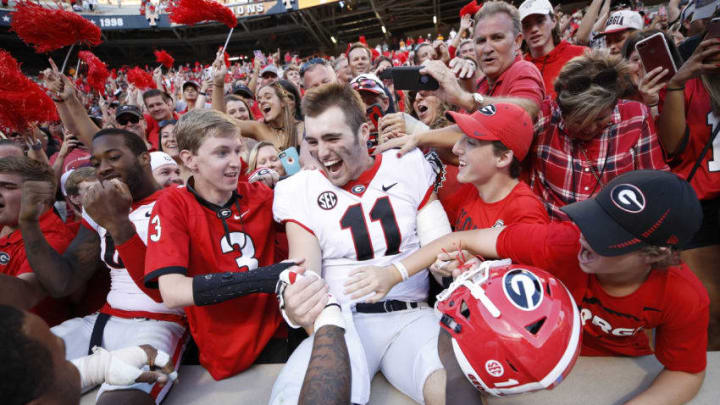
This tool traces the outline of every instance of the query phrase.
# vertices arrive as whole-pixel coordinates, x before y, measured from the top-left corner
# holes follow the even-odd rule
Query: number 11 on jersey
[[[356,253],[357,261],[372,260],[375,256],[369,229],[361,203],[350,206],[343,215],[340,221],[341,229],[349,229],[352,235],[354,245]],[[390,205],[389,197],[385,196],[377,199],[370,212],[370,216],[371,222],[379,222],[386,241],[386,247],[385,256],[398,254],[402,239],[396,217],[391,204]]]

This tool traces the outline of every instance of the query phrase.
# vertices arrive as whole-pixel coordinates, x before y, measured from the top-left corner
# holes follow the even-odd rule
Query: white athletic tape
[[[170,356],[166,353],[164,351],[158,350],[157,353],[154,364],[159,368],[163,368],[168,364],[170,360]]]
[[[94,347],[92,355],[73,360],[72,361],[79,371],[81,378],[81,383],[83,391],[98,385],[104,382],[114,385],[132,385],[143,371],[126,363],[103,348]]]
[[[128,364],[133,366],[137,368],[140,368],[149,363],[148,362],[147,354],[140,346],[131,346],[115,350],[111,352],[112,356],[117,358]],[[98,350],[104,350],[96,346],[93,349],[93,351]]]
[[[450,233],[452,231],[446,214],[442,205],[439,200],[433,200],[418,212],[416,221],[417,233],[421,246],[425,246],[440,237]]]
[[[288,285],[293,284],[299,279],[307,276],[321,277],[316,273],[311,271],[307,271],[303,274],[299,274],[294,271],[287,270],[282,271],[279,277],[278,288],[276,288],[277,297],[278,297],[280,311],[283,318],[289,326],[295,329],[299,329],[301,326],[296,324],[290,320],[285,310],[284,292]]]
[[[402,263],[400,260],[393,262],[392,264],[397,270],[400,273],[402,281],[408,280],[409,276],[407,268]]]
[[[322,326],[333,325],[345,329],[345,324],[341,309],[338,302],[332,294],[329,294],[329,299],[328,303],[316,319],[314,323],[314,331],[318,331]]]
[[[134,384],[139,376],[143,373],[143,367],[148,364],[147,354],[140,346],[131,346],[110,352],[102,348],[95,346],[92,355],[73,360],[72,362],[80,372],[83,391],[103,383],[125,386]],[[158,350],[154,365],[161,368],[166,366],[170,361],[170,356],[165,352]],[[173,372],[168,377],[173,381],[177,379],[177,373]]]

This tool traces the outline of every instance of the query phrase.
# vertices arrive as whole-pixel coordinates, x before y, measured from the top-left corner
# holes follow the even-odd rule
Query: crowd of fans
[[[170,355],[175,365],[201,363],[216,380],[232,376],[259,362],[305,362],[300,375],[283,372],[273,392],[273,402],[301,395],[287,387],[302,380],[308,360],[290,357],[302,336],[301,325],[311,336],[331,292],[343,305],[374,291],[378,301],[399,282],[408,283],[427,266],[399,268],[398,280],[386,281],[389,262],[374,262],[373,242],[366,248],[345,214],[336,232],[352,232],[351,255],[329,248],[333,238],[303,204],[305,193],[325,211],[347,198],[323,193],[323,181],[361,197],[381,164],[399,166],[396,174],[420,185],[427,183],[410,214],[395,207],[395,230],[417,216],[417,237],[403,234],[396,247],[382,218],[386,256],[408,254],[443,234],[424,242],[420,224],[423,211],[448,220],[452,231],[501,230],[494,253],[553,271],[563,260],[546,251],[542,260],[518,253],[511,243],[527,229],[539,245],[571,233],[583,270],[594,277],[574,284],[556,273],[576,298],[584,326],[582,355],[655,355],[666,368],[635,400],[644,403],[680,403],[690,400],[703,384],[706,350],[720,350],[720,280],[713,264],[720,262],[720,34],[712,28],[718,2],[671,1],[651,11],[638,5],[595,0],[582,9],[565,13],[545,0],[527,0],[516,6],[494,0],[461,15],[460,25],[445,38],[403,40],[394,50],[382,43],[373,48],[362,39],[337,56],[262,53],[230,63],[221,52],[211,65],[187,64],[170,69],[145,67],[153,79],[152,88],[137,88],[128,78],[128,68],[114,68],[102,94],[90,88],[81,63],[66,76],[53,64],[38,77],[54,100],[60,120],[38,124],[24,132],[2,132],[0,151],[0,302],[39,315],[63,341],[68,361],[84,356],[97,344],[111,351],[145,343]],[[572,209],[579,203],[593,201],[624,175],[649,171],[671,172],[691,185],[703,211],[695,217],[675,217],[678,207],[641,235],[626,227],[633,238],[617,248],[643,247],[611,254],[598,250]],[[394,353],[395,365],[376,364],[393,384],[418,402],[435,403],[436,368],[431,360],[411,361],[428,347],[420,345],[418,325],[412,328],[413,353]],[[281,312],[273,294],[232,295],[233,275],[290,259],[328,279],[306,277],[281,292]],[[52,359],[27,342],[25,355],[33,363],[0,383],[13,404],[66,393],[53,384]],[[105,382],[98,393],[98,403],[158,403],[170,387],[139,382],[130,389]],[[635,44],[659,32],[665,40],[677,71],[660,67],[646,71]],[[438,90],[402,91],[383,72],[396,66],[416,66],[439,83]],[[454,233],[454,252],[433,252],[440,262],[456,260],[459,254],[489,254],[480,244],[489,234]],[[326,272],[342,264],[353,269],[379,266],[360,275],[368,280],[347,290]],[[460,273],[434,264],[423,296],[430,299]],[[688,237],[672,231],[662,241],[646,241],[668,215],[676,227],[702,222]],[[35,339],[21,322],[13,328],[3,323],[0,344],[12,333]],[[546,228],[513,228],[513,224],[566,224],[542,240]],[[407,384],[395,374],[410,373],[423,362],[422,381]],[[622,310],[635,320],[620,327],[603,316]],[[641,210],[652,204],[631,193],[618,197]],[[381,220],[379,198],[363,223]],[[363,317],[356,321],[361,340],[369,339],[360,329],[373,324]],[[677,307],[653,309],[660,296]],[[587,270],[594,257],[603,257],[603,268]],[[633,306],[662,312],[662,316],[631,310]],[[226,293],[208,298],[216,283]],[[355,137],[345,142],[344,127]],[[339,107],[340,119],[329,113]],[[310,351],[301,344],[296,353]]]

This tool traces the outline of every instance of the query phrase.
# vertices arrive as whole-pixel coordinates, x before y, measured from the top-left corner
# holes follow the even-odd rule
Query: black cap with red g
[[[702,223],[702,209],[693,188],[684,180],[670,172],[651,170],[637,170],[617,177],[610,182],[593,198],[566,206],[561,208],[578,226],[593,250],[602,256],[616,256],[632,252],[647,246],[662,246],[681,247],[692,239]]]

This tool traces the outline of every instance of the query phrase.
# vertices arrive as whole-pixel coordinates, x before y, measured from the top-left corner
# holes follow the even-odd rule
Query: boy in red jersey
[[[695,396],[702,384],[705,374],[709,301],[707,292],[685,263],[673,263],[677,256],[674,251],[689,241],[700,226],[702,213],[697,197],[690,184],[671,173],[658,171],[638,170],[614,178],[595,198],[561,207],[573,221],[545,224],[515,224],[507,227],[460,232],[444,236],[401,261],[411,275],[433,262],[442,249],[452,249],[460,243],[473,253],[487,257],[510,257],[514,262],[547,268],[566,285],[581,308],[580,313],[584,326],[582,355],[601,355],[640,356],[654,353],[643,330],[655,329],[654,355],[665,367],[650,386],[632,400],[641,403],[685,403]]]
[[[50,298],[35,273],[26,251],[26,242],[20,230],[22,218],[22,200],[28,198],[29,192],[25,192],[25,187],[42,182],[47,184],[48,193],[42,199],[38,199],[37,204],[38,217],[37,222],[38,231],[42,234],[52,248],[62,252],[67,248],[75,235],[51,208],[57,181],[52,169],[47,165],[23,156],[9,156],[0,159],[0,228],[0,296],[3,302],[23,309],[27,309],[43,318],[47,323],[53,326],[65,321],[70,315],[67,300]]]
[[[664,150],[668,157],[668,163],[672,171],[689,182],[695,190],[703,208],[703,225],[682,253],[682,258],[706,286],[711,300],[709,338],[709,350],[720,350],[720,273],[716,270],[720,256],[720,136],[716,136],[720,128],[720,66],[716,65],[720,54],[720,38],[709,38],[701,42],[691,56],[668,82],[661,105],[661,113],[658,119],[657,132]]]
[[[159,287],[164,303],[171,308],[185,308],[192,334],[199,349],[199,360],[215,379],[226,378],[247,369],[258,357],[276,332],[283,333],[282,320],[272,289],[252,286],[248,278],[258,276],[258,271],[268,275],[265,285],[275,286],[280,270],[289,267],[288,263],[264,269],[258,267],[271,265],[274,260],[274,231],[272,211],[273,191],[261,183],[238,182],[242,170],[240,133],[229,117],[215,110],[191,110],[179,120],[175,129],[181,158],[192,174],[185,187],[170,189],[159,199],[151,214],[145,268],[145,284],[150,287]],[[241,297],[249,292],[261,293]]]
[[[518,105],[507,103],[497,103],[483,107],[471,115],[453,112],[448,112],[448,118],[457,124],[465,135],[453,146],[453,153],[459,158],[458,183],[465,183],[457,192],[443,202],[450,221],[455,231],[503,226],[518,222],[529,223],[548,223],[549,218],[543,204],[525,183],[518,180],[521,162],[526,156],[533,139],[533,125],[530,115]]]

